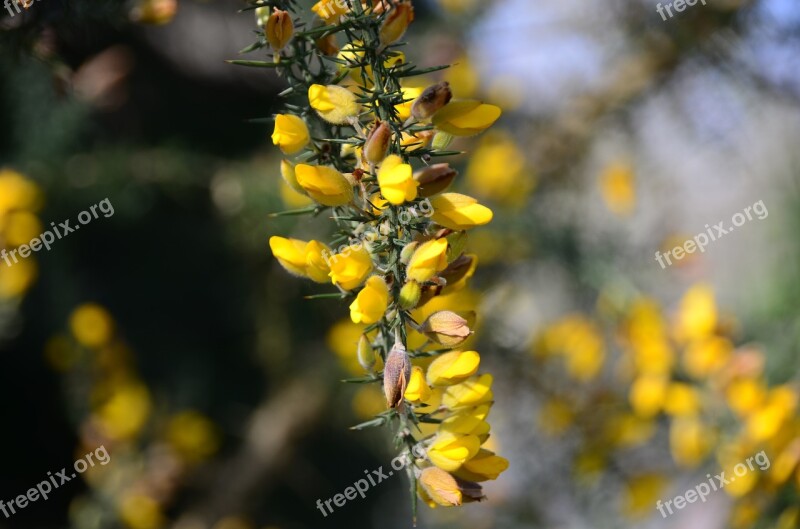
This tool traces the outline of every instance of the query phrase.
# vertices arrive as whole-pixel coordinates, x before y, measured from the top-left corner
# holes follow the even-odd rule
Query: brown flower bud
[[[363,150],[364,159],[369,163],[374,164],[378,164],[386,157],[392,136],[392,131],[388,124],[384,121],[377,121],[367,137]]]
[[[334,56],[339,53],[340,49],[336,41],[336,34],[330,34],[320,38],[316,40],[316,44],[318,48],[323,55],[330,56]]]
[[[293,36],[294,30],[294,25],[290,15],[287,11],[280,10],[276,8],[267,21],[265,29],[265,34],[267,40],[275,51],[280,51],[286,46]]]
[[[404,34],[410,24],[414,19],[414,10],[410,1],[406,0],[396,4],[384,20],[379,31],[380,42],[383,48],[398,41]]]
[[[423,92],[413,103],[411,109],[411,115],[418,120],[424,120],[431,117],[452,99],[452,93],[448,82],[444,81],[427,87]]]
[[[443,310],[431,314],[420,327],[420,331],[430,339],[446,347],[456,347],[465,341],[472,334],[467,319],[451,311]],[[474,320],[474,312],[472,316]]]
[[[410,310],[414,308],[418,305],[421,295],[421,288],[420,284],[413,280],[410,280],[402,286],[398,299],[398,304],[401,310]]]
[[[432,500],[439,505],[446,506],[458,506],[464,503],[479,501],[485,497],[479,484],[460,479],[437,467],[433,466],[422,470],[419,480],[420,484],[423,489]]]
[[[405,348],[402,343],[397,342],[387,355],[384,370],[384,380],[383,378],[384,391],[388,407],[395,408],[403,403],[403,397],[409,380],[411,375],[411,364]]]
[[[442,163],[429,166],[415,173],[413,178],[419,183],[418,192],[418,196],[425,197],[429,197],[444,191],[451,185],[458,173],[455,169],[451,168],[448,163]]]

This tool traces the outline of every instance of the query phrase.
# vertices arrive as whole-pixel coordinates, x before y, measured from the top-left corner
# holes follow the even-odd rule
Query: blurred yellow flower
[[[424,87],[401,87],[401,91],[405,102],[394,107],[398,113],[398,118],[402,121],[408,120],[411,116],[411,108],[415,100],[422,94]]]
[[[645,418],[653,417],[661,411],[667,394],[668,380],[660,376],[646,375],[637,378],[631,386],[629,394],[629,400],[632,407],[636,414]]]
[[[636,518],[647,516],[651,514],[656,503],[662,495],[664,489],[666,485],[666,480],[663,476],[656,474],[645,474],[630,479],[625,485],[623,496],[623,510],[628,516]]]
[[[619,162],[615,162],[606,167],[602,172],[600,176],[600,187],[603,199],[607,208],[613,213],[619,216],[626,216],[631,214],[636,204],[635,176],[632,167],[626,163]]]
[[[157,529],[165,526],[167,521],[163,514],[160,506],[158,502],[149,496],[138,493],[127,493],[121,500],[119,507],[119,515],[122,521],[131,529]]]
[[[668,386],[664,404],[664,411],[668,414],[675,416],[681,416],[694,415],[698,413],[700,409],[700,397],[695,389],[689,384],[678,382],[673,382]]]
[[[698,284],[691,287],[684,295],[681,301],[674,331],[676,340],[682,343],[708,337],[713,333],[717,325],[717,310],[713,291],[710,286],[703,284]]]
[[[480,197],[489,199],[513,206],[520,206],[525,202],[535,184],[532,174],[526,168],[526,160],[523,153],[507,133],[494,132],[482,137],[480,143],[473,153],[466,171],[466,182],[470,191]]]
[[[755,410],[765,401],[767,394],[767,389],[766,385],[763,381],[750,378],[743,378],[732,381],[726,389],[726,399],[730,408],[741,417],[747,416]]]
[[[215,425],[206,417],[195,411],[184,411],[171,418],[167,426],[166,437],[170,444],[183,459],[191,463],[203,461],[216,452],[219,446],[219,437]]]
[[[339,359],[343,367],[349,372],[355,375],[363,374],[363,369],[358,361],[357,354],[357,349],[358,343],[363,333],[364,325],[356,324],[352,322],[348,317],[337,322],[331,327],[326,336],[326,343],[329,349],[333,351]],[[379,410],[383,412],[383,407]]]
[[[542,405],[538,417],[538,425],[547,435],[556,436],[563,434],[574,423],[575,415],[569,404],[563,400],[556,398],[548,398]]]
[[[30,259],[25,259],[8,267],[5,262],[0,261],[0,298],[6,299],[19,297],[25,293],[31,286],[36,279],[38,272],[38,268],[35,262]]]
[[[42,197],[39,187],[20,173],[9,169],[0,169],[0,217],[15,209],[20,209],[32,211],[36,211],[40,208]]]
[[[178,6],[177,0],[139,0],[131,13],[131,19],[136,22],[144,24],[163,25],[172,21],[176,14]]]
[[[708,455],[714,444],[715,435],[713,430],[697,417],[682,417],[674,419],[670,427],[670,449],[673,458],[678,465],[685,467],[693,468],[701,464]]]
[[[387,308],[389,299],[389,290],[383,278],[379,276],[371,276],[367,281],[365,286],[358,294],[356,298],[349,307],[351,318],[354,323],[359,323],[370,324],[375,323],[382,318]]]
[[[17,210],[8,214],[4,231],[6,243],[13,246],[17,246],[30,243],[31,240],[39,236],[43,231],[41,222],[37,216],[29,211]],[[1,262],[0,264],[6,264]]]
[[[683,364],[688,374],[695,378],[700,379],[707,377],[723,368],[731,356],[733,351],[733,345],[727,338],[717,337],[712,337],[704,339],[699,339],[691,342],[684,352],[683,357]]]
[[[96,418],[103,433],[113,439],[123,440],[135,437],[141,430],[149,417],[151,409],[151,400],[149,392],[145,386],[138,382],[128,382],[115,386],[112,390],[111,397],[96,410]]]
[[[101,306],[93,303],[88,303],[80,306],[73,311],[70,317],[69,325],[72,333],[78,343],[86,347],[94,348],[102,346],[106,344],[111,340],[113,333],[113,320],[109,313]]]

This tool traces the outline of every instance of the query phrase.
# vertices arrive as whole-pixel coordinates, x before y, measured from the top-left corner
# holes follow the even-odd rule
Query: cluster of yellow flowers
[[[6,252],[22,244],[26,244],[43,231],[37,213],[42,206],[43,198],[40,188],[34,183],[20,173],[9,169],[0,169],[0,248]],[[15,262],[9,258],[0,261],[0,299],[11,300],[17,299],[28,290],[36,279],[37,267],[32,256]]]
[[[269,242],[274,256],[289,273],[336,286],[340,291],[327,297],[351,298],[350,318],[359,334],[349,345],[367,375],[358,382],[382,382],[387,409],[357,428],[396,423],[398,441],[411,458],[412,448],[424,448],[427,457],[415,460],[408,473],[423,499],[431,505],[451,506],[484,498],[478,482],[497,478],[509,462],[483,447],[490,435],[486,418],[492,403],[491,374],[478,374],[480,355],[463,346],[473,333],[474,315],[457,303],[459,294],[476,269],[476,256],[465,253],[467,230],[489,223],[494,213],[471,196],[446,191],[458,174],[448,163],[430,163],[432,158],[456,154],[446,150],[455,137],[473,136],[489,128],[501,115],[500,108],[474,100],[454,100],[451,86],[446,80],[424,87],[404,86],[405,79],[441,69],[418,70],[397,49],[415,13],[409,0],[342,2],[321,0],[311,9],[322,21],[315,29],[295,31],[302,23],[287,1],[284,9],[259,7],[255,16],[265,35],[253,48],[270,46],[275,62],[235,61],[250,66],[272,66],[290,82],[285,94],[297,97],[297,103],[286,107],[293,112],[276,115],[272,141],[286,154],[297,158],[281,162],[281,176],[291,188],[313,200],[311,207],[290,213],[319,213],[329,207],[338,232],[333,244],[272,236]],[[310,64],[334,64],[332,69],[312,70]],[[420,161],[416,171],[412,159]]]
[[[754,345],[734,346],[733,323],[719,314],[711,287],[699,283],[686,292],[672,321],[666,318],[656,300],[642,298],[634,300],[620,311],[601,302],[603,320],[615,322],[609,333],[615,339],[607,341],[601,324],[582,314],[570,315],[551,325],[534,342],[533,353],[546,366],[548,359],[562,358],[565,374],[575,381],[585,383],[593,395],[602,394],[602,406],[580,394],[563,392],[553,385],[541,410],[540,421],[545,431],[558,436],[571,429],[583,434],[584,444],[574,463],[578,472],[591,475],[604,468],[615,452],[641,446],[657,436],[659,425],[668,425],[670,453],[677,467],[697,468],[715,454],[717,467],[731,476],[735,465],[763,449],[772,464],[766,471],[739,475],[722,490],[738,500],[731,524],[736,527],[748,527],[767,509],[781,508],[780,496],[800,487],[800,420],[796,414],[800,391],[796,384],[786,383],[770,387],[764,375],[765,354]],[[662,496],[667,479],[651,469],[634,476],[626,476],[629,483],[629,511],[635,514],[652,514],[654,502]],[[779,527],[794,527],[800,516],[797,506],[786,506],[783,519],[792,522]]]
[[[164,512],[177,491],[177,485],[188,470],[213,455],[219,446],[219,435],[215,426],[208,418],[193,410],[183,410],[165,417],[155,417],[151,391],[138,374],[133,362],[133,353],[118,335],[114,321],[106,309],[94,303],[87,303],[76,308],[69,317],[69,333],[56,335],[48,341],[45,351],[46,359],[53,369],[64,374],[65,392],[74,397],[67,402],[72,408],[69,415],[79,420],[76,428],[80,435],[80,446],[76,448],[76,455],[99,446],[105,446],[114,459],[114,465],[96,466],[82,475],[91,489],[99,491],[102,501],[78,499],[71,510],[75,526],[82,526],[99,516],[116,518],[132,529],[155,529],[165,526],[168,520]]]

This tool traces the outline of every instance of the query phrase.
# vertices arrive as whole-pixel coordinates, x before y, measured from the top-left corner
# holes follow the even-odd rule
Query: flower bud
[[[408,264],[415,251],[419,245],[419,243],[415,241],[408,244],[401,250],[400,259],[401,262],[406,265]]]
[[[469,327],[466,319],[451,311],[443,310],[431,314],[420,327],[420,331],[430,339],[438,343],[447,347],[456,347],[462,343],[470,336],[472,332]]]
[[[377,164],[384,160],[387,154],[392,135],[391,127],[384,121],[378,121],[369,134],[364,145],[363,152],[364,159],[369,163],[373,164]]]
[[[415,281],[411,280],[403,285],[399,294],[398,303],[399,307],[403,310],[410,310],[416,307],[419,302],[421,295],[421,285]]]
[[[468,279],[473,276],[477,263],[477,257],[473,254],[464,254],[459,257],[450,263],[446,269],[438,275],[446,281],[446,287],[447,292],[457,290],[463,287]]]
[[[458,506],[466,502],[479,501],[484,498],[482,488],[479,484],[460,479],[455,477],[451,474],[437,467],[433,466],[424,469],[421,473],[419,479],[420,485],[433,502],[439,505],[446,506]]]
[[[391,12],[388,14],[380,28],[379,32],[380,42],[383,47],[389,46],[399,40],[405,33],[408,27],[414,18],[414,10],[410,1],[402,1],[394,6]]]
[[[384,378],[383,382],[385,395],[388,407],[394,408],[402,404],[407,385],[411,375],[411,364],[405,348],[402,343],[397,342],[387,356],[384,371]]]
[[[371,372],[376,363],[376,356],[371,344],[366,335],[362,335],[359,340],[357,348],[357,355],[359,363],[366,371]]]
[[[450,186],[457,175],[457,171],[451,168],[446,162],[429,166],[415,173],[413,178],[419,183],[418,192],[419,196],[428,197],[444,191]]]
[[[323,55],[330,56],[336,56],[340,50],[338,45],[336,41],[336,34],[330,34],[323,37],[319,38],[316,42],[317,47]]]
[[[415,119],[420,120],[428,119],[444,106],[449,103],[452,98],[452,93],[448,82],[444,81],[427,87],[423,92],[413,103],[411,109],[411,114]]]
[[[280,51],[286,46],[293,36],[294,30],[294,25],[290,14],[286,11],[276,9],[269,17],[265,29],[265,35],[267,40],[275,51]]]

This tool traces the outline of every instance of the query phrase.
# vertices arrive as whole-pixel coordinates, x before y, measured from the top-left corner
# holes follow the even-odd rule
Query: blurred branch
[[[317,372],[296,379],[283,388],[280,392],[264,401],[254,412],[245,433],[243,442],[239,452],[231,457],[218,468],[209,479],[208,487],[177,521],[173,527],[187,526],[200,518],[208,528],[221,517],[235,513],[246,512],[247,501],[255,490],[273,485],[279,469],[289,461],[295,441],[303,436],[325,409],[327,386]]]

